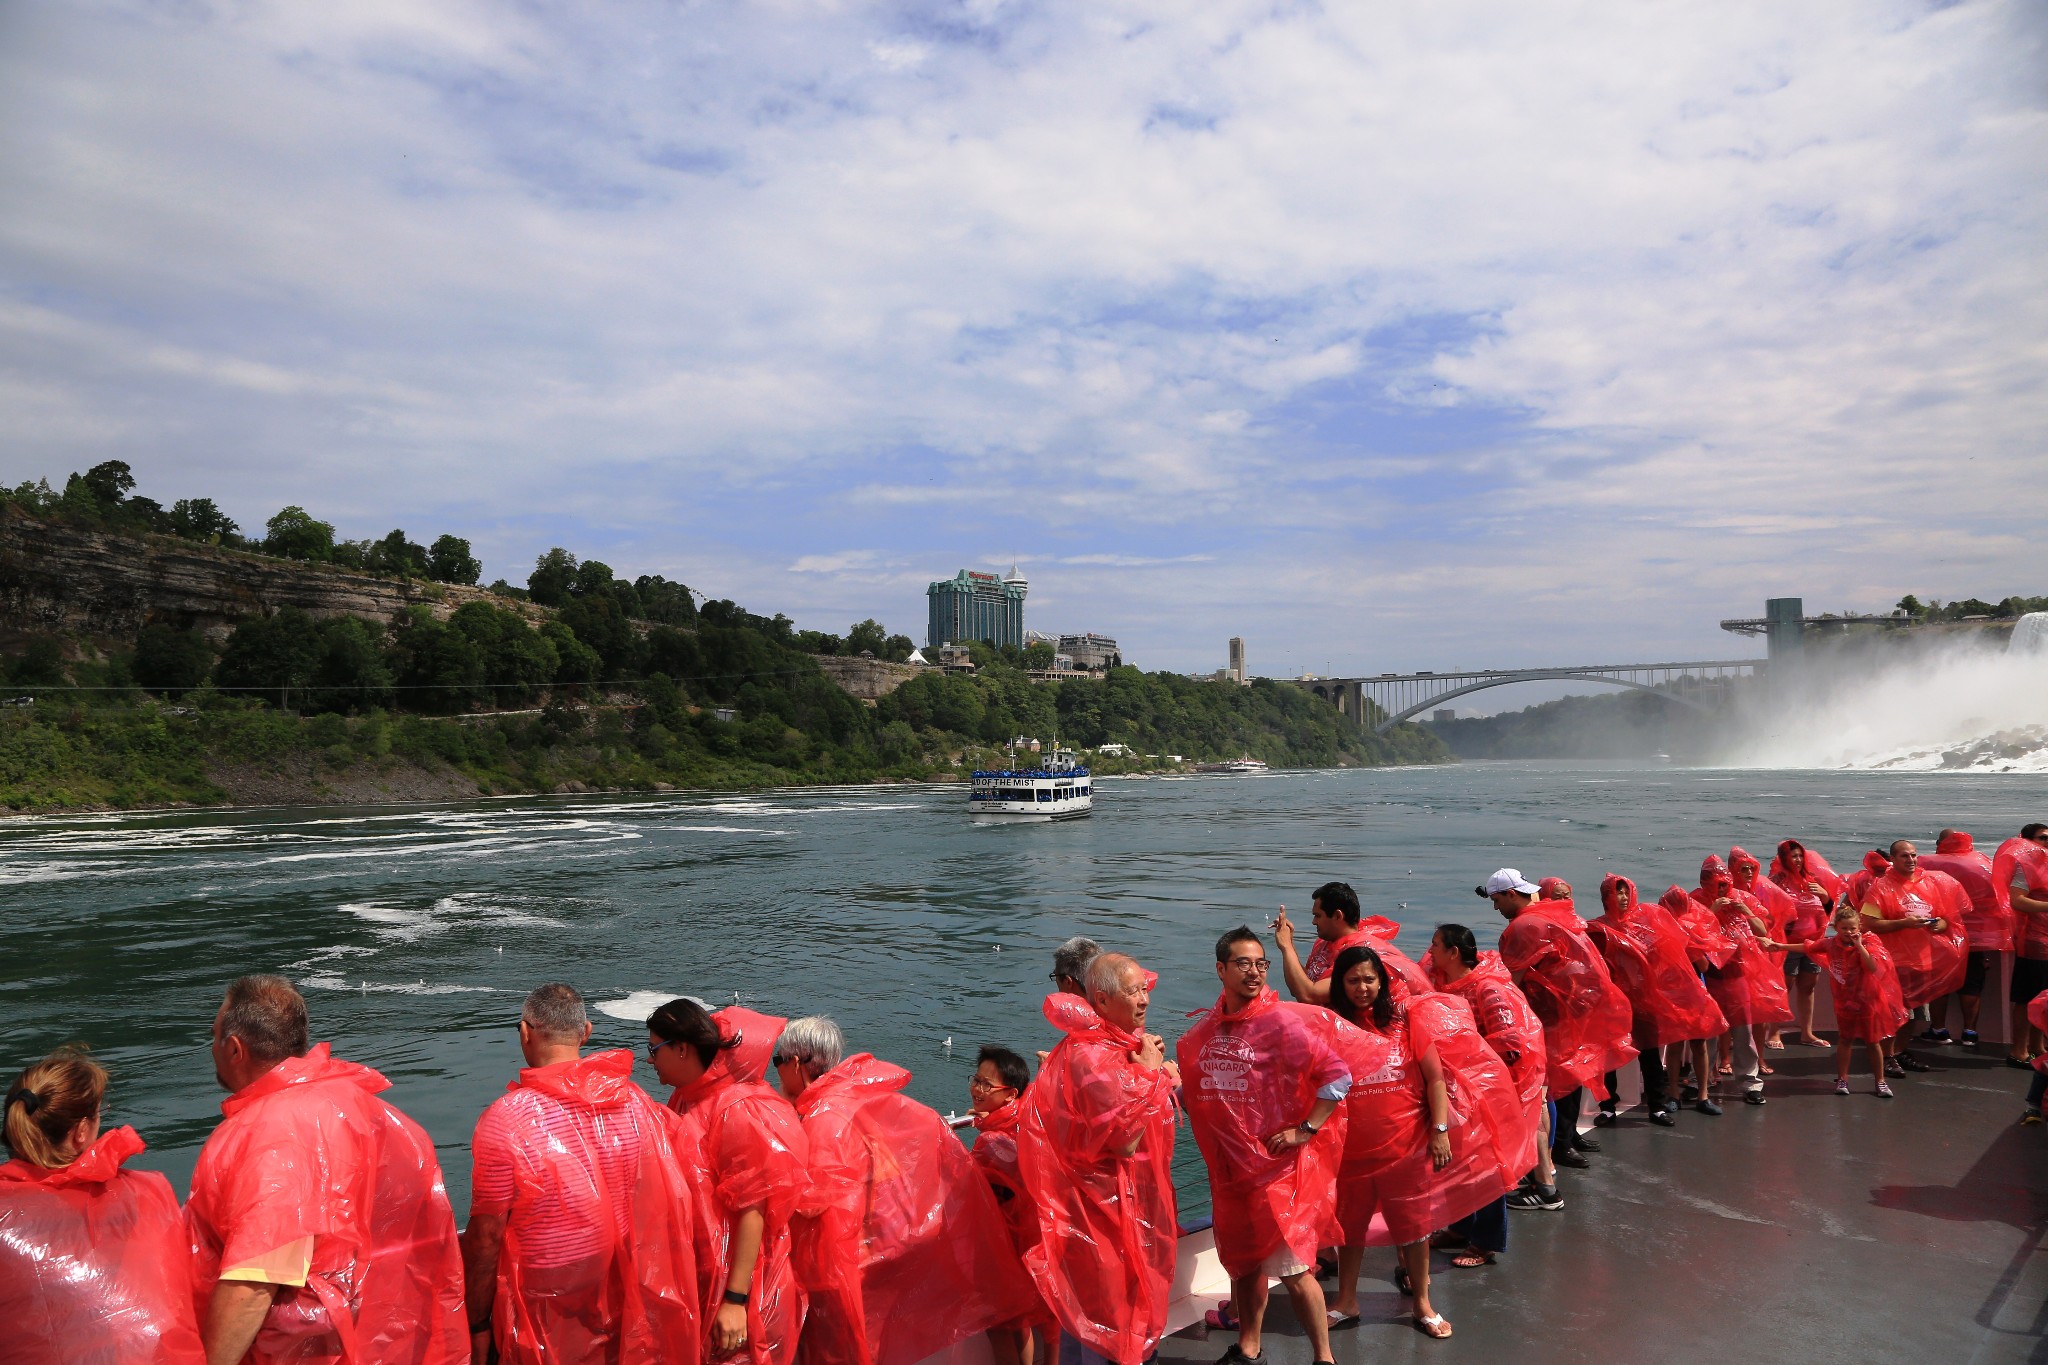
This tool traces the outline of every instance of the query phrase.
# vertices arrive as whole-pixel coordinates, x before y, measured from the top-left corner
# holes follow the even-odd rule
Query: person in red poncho
[[[1401,925],[1385,916],[1363,917],[1358,896],[1348,884],[1330,881],[1312,893],[1311,917],[1316,936],[1305,961],[1296,955],[1295,928],[1281,905],[1271,925],[1281,957],[1281,971],[1290,995],[1304,1004],[1327,1005],[1331,997],[1330,971],[1337,955],[1347,948],[1363,944],[1373,946],[1394,974],[1397,994],[1430,988],[1420,966],[1393,945]]]
[[[1551,1136],[1552,1164],[1582,1169],[1589,1165],[1583,1153],[1599,1151],[1597,1145],[1576,1132],[1582,1091],[1590,1088],[1597,1099],[1606,1097],[1605,1076],[1634,1059],[1638,1052],[1628,1041],[1632,1012],[1627,997],[1613,984],[1601,955],[1569,901],[1535,899],[1539,890],[1514,868],[1497,870],[1476,893],[1488,899],[1508,922],[1500,937],[1500,956],[1543,1024],[1547,1051],[1547,1090],[1556,1107]]]
[[[1705,985],[1729,1024],[1726,1040],[1731,1049],[1733,1078],[1748,1105],[1764,1105],[1760,1039],[1765,1028],[1793,1020],[1781,968],[1766,945],[1776,943],[1769,918],[1755,898],[1736,889],[1729,867],[1718,855],[1708,855],[1700,866],[1700,886],[1690,894],[1714,916],[1734,949],[1724,962],[1705,971]],[[1703,1095],[1697,1107],[1704,1113],[1719,1113],[1718,1106]]]
[[[1337,1170],[1346,1142],[1341,1108],[1353,1075],[1332,1041],[1330,1015],[1317,1007],[1281,1001],[1267,983],[1268,961],[1261,939],[1246,925],[1223,934],[1216,946],[1220,998],[1175,1048],[1189,1119],[1208,1168],[1217,1253],[1231,1282],[1240,1358],[1261,1359],[1268,1279],[1280,1279],[1317,1361],[1329,1358],[1329,1326],[1324,1298],[1314,1273],[1318,1245],[1337,1208]]]
[[[1686,1044],[1720,1036],[1728,1026],[1724,1015],[1693,969],[1686,932],[1661,905],[1641,903],[1633,880],[1616,873],[1604,878],[1600,889],[1603,913],[1588,926],[1610,969],[1610,976],[1629,999],[1633,1013],[1632,1041],[1638,1049],[1644,1104],[1651,1123],[1672,1127],[1680,1104],[1670,1088],[1665,1049],[1674,1048],[1673,1058],[1681,1058]]]
[[[492,1348],[506,1365],[686,1365],[702,1360],[704,1344],[694,1246],[695,1202],[677,1146],[677,1121],[632,1081],[633,1053],[620,1049],[582,1056],[592,1029],[581,996],[567,984],[549,983],[527,995],[517,1034],[525,1066],[512,1086],[486,1109],[473,1131],[471,1212],[461,1241],[474,1355],[482,1360]]]
[[[1961,884],[1970,905],[1962,917],[1968,949],[1963,980],[1956,993],[1961,1012],[1959,1045],[1976,1049],[1981,1039],[1978,1031],[1984,987],[1996,968],[2000,955],[2013,949],[2013,913],[1996,892],[1992,857],[1977,849],[1970,833],[1946,828],[1937,835],[1937,853],[1919,858],[1921,868],[1946,874]],[[1943,1044],[1952,1040],[1947,1028],[1949,996],[1933,1003],[1926,1041]]]
[[[1454,922],[1437,926],[1423,961],[1433,989],[1456,996],[1466,1004],[1484,1041],[1507,1066],[1522,1115],[1517,1134],[1509,1144],[1509,1169],[1522,1181],[1518,1190],[1454,1223],[1439,1244],[1454,1248],[1460,1240],[1466,1245],[1451,1264],[1468,1269],[1491,1263],[1507,1244],[1507,1210],[1511,1206],[1526,1210],[1557,1210],[1563,1207],[1549,1158],[1549,1105],[1546,1095],[1546,1053],[1542,1025],[1495,951],[1480,951],[1471,928]]]
[[[66,1049],[26,1068],[5,1091],[4,1139],[11,1158],[0,1170],[0,1360],[53,1365],[206,1365],[190,1285],[191,1258],[177,1199],[163,1174],[123,1170],[123,1164],[145,1148],[134,1128],[100,1129],[108,1075],[81,1051]]]
[[[302,1365],[440,1365],[469,1359],[460,1248],[434,1145],[426,1133],[380,1095],[390,1084],[374,1070],[331,1057],[327,1044],[309,1046],[306,1003],[284,978],[258,974],[231,983],[213,1025],[212,1057],[218,1081],[230,1094],[221,1106],[224,1117],[200,1152],[186,1209],[196,1307],[210,1361]]]
[[[1793,913],[1775,936],[1781,941],[1803,942],[1819,938],[1827,931],[1843,884],[1819,853],[1791,838],[1779,842],[1767,879],[1790,899]],[[1819,963],[1804,954],[1787,954],[1784,965],[1789,997],[1798,1031],[1794,1041],[1809,1047],[1829,1046],[1813,1029],[1816,988],[1821,969]]]
[[[912,1365],[988,1329],[1027,1315],[1036,1302],[991,1191],[939,1114],[902,1094],[911,1073],[864,1052],[845,1056],[845,1038],[833,1020],[816,1016],[791,1021],[775,1045],[778,1081],[802,1118],[809,1154],[809,1184],[798,1206],[795,1234],[796,1266],[810,1302],[798,1358],[807,1365]]]
[[[1178,1068],[1166,1058],[1163,1039],[1143,1031],[1150,998],[1145,970],[1127,955],[1105,952],[1088,964],[1086,1009],[1067,1008],[1068,995],[1047,997],[1046,1019],[1064,1033],[1026,1094],[1018,1135],[1020,1171],[1039,1216],[1040,1241],[1026,1257],[1027,1268],[1061,1327],[1061,1362],[1140,1365],[1162,1339],[1176,1260],[1178,1228],[1171,1167]]]
[[[1890,957],[1879,937],[1865,932],[1865,922],[1853,905],[1843,904],[1834,912],[1832,937],[1784,946],[1820,961],[1830,977],[1830,990],[1840,1036],[1836,1049],[1837,1073],[1835,1093],[1849,1094],[1848,1077],[1855,1040],[1866,1044],[1878,1097],[1894,1096],[1886,1078],[1886,1044],[1908,1017]]]
[[[1020,1054],[996,1045],[982,1045],[969,1086],[970,1110],[977,1135],[970,1153],[976,1168],[982,1173],[998,1203],[1020,1262],[1040,1238],[1036,1209],[1023,1182],[1017,1156],[1017,1127],[1022,1114],[1021,1100],[1030,1082],[1029,1066]],[[1031,1314],[991,1328],[988,1334],[997,1365],[1027,1365],[1048,1360],[1059,1330],[1033,1288],[1034,1306]]]
[[[1733,846],[1727,855],[1727,862],[1736,894],[1761,913],[1767,925],[1766,938],[1773,943],[1785,940],[1792,920],[1799,911],[1796,901],[1773,881],[1762,875],[1761,861],[1739,846]],[[1757,1026],[1758,1047],[1768,1051],[1783,1051],[1782,1029],[1796,1017],[1789,1012],[1784,1022]],[[1783,968],[1790,955],[1777,950],[1766,950],[1773,953],[1768,962],[1780,976],[1784,976]],[[1783,981],[1786,1007],[1790,1011],[1790,980]],[[1772,1068],[1766,1064],[1760,1069],[1766,1074],[1772,1074]]]
[[[1889,869],[1873,878],[1858,900],[1867,930],[1882,936],[1893,960],[1905,1004],[1915,1017],[1924,1017],[1927,1004],[1957,989],[1965,972],[1966,939],[1961,920],[1969,902],[1959,883],[1945,874],[1920,869],[1916,844],[1902,838],[1889,846]],[[1907,1046],[1911,1023],[1890,1046],[1887,1073],[1898,1077],[1910,1071],[1927,1071],[1933,1068],[1912,1055]]]
[[[2025,824],[2017,837],[2002,842],[1993,858],[1993,885],[2003,904],[2013,913],[2015,954],[2010,991],[2011,1027],[2007,1066],[2026,1068],[2043,1049],[2045,1034],[2030,1021],[2028,1004],[2048,987],[2048,823]]]
[[[701,1308],[709,1345],[706,1358],[756,1365],[787,1365],[795,1358],[806,1301],[792,1264],[791,1223],[807,1171],[807,1147],[798,1115],[785,1099],[759,1080],[745,1079],[742,1036],[748,1024],[725,1010],[714,1016],[694,1000],[684,996],[661,1005],[647,1020],[650,1053],[659,1079],[673,1088],[666,1106],[680,1117],[682,1155],[697,1196],[696,1255]]]

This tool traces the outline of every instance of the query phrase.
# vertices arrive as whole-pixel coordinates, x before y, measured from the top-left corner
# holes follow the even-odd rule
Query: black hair
[[[1476,967],[1479,959],[1475,936],[1469,927],[1455,923],[1443,923],[1436,928],[1434,936],[1448,948],[1458,954],[1462,963],[1467,967]]]
[[[692,1047],[705,1067],[711,1066],[720,1051],[735,1047],[740,1040],[736,1037],[728,1041],[722,1037],[716,1023],[700,1003],[687,997],[679,997],[657,1008],[646,1021],[647,1030],[666,1041]]]
[[[2048,823],[2034,822],[2023,826],[2020,832],[2020,837],[2032,841],[2048,830]]]
[[[1312,899],[1321,903],[1325,913],[1336,912],[1349,924],[1355,926],[1360,922],[1361,908],[1358,895],[1350,885],[1343,882],[1331,881],[1313,891]]]
[[[1023,1057],[1010,1049],[997,1045],[985,1044],[980,1047],[977,1059],[977,1071],[981,1064],[994,1064],[1004,1086],[1021,1093],[1027,1088],[1030,1078],[1028,1066]]]
[[[1231,959],[1233,944],[1247,941],[1260,944],[1263,953],[1263,942],[1257,933],[1244,924],[1228,931],[1219,938],[1216,945],[1216,959],[1219,964],[1225,964]]]
[[[1359,945],[1347,949],[1338,955],[1330,976],[1330,1008],[1353,1024],[1362,1024],[1357,1007],[1350,999],[1344,983],[1351,971],[1362,963],[1370,963],[1379,976],[1380,987],[1370,1008],[1370,1023],[1383,1033],[1392,1026],[1394,1006],[1391,975],[1377,952],[1369,946]]]

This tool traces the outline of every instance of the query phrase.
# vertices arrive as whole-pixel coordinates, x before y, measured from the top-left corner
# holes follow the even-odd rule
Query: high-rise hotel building
[[[1000,576],[963,569],[952,579],[928,585],[928,646],[935,648],[946,643],[962,644],[981,639],[999,647],[1006,644],[1024,648],[1023,604],[1029,587],[1026,579],[1014,564],[1008,574]]]

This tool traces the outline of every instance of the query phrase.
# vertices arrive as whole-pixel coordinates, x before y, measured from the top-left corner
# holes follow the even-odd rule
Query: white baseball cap
[[[1529,883],[1517,869],[1503,868],[1491,874],[1483,886],[1474,888],[1476,894],[1486,897],[1511,891],[1533,896],[1539,894],[1539,889],[1536,885]]]

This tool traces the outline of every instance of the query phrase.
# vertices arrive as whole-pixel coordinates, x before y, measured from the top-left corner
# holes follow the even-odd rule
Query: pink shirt
[[[476,1127],[473,1143],[472,1214],[506,1214],[508,1230],[517,1233],[529,1265],[560,1266],[607,1253],[618,1237],[631,1235],[630,1195],[637,1181],[644,1140],[636,1126],[626,1125],[626,1132],[601,1135],[595,1131],[609,1115],[573,1107],[537,1090],[522,1088],[506,1092],[487,1109]],[[552,1177],[552,1169],[564,1161],[586,1173],[572,1185]],[[593,1190],[607,1190],[611,1208],[603,1211],[593,1205]],[[590,1178],[590,1155],[594,1150],[600,1180]]]

